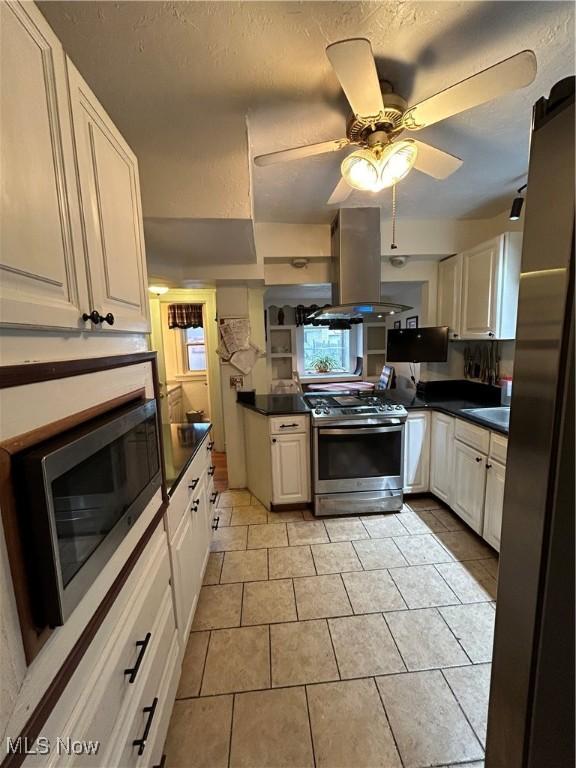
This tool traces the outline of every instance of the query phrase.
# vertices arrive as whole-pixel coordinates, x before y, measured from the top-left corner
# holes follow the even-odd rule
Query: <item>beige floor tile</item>
[[[252,501],[251,493],[247,490],[229,490],[220,493],[218,500],[218,507],[228,507],[249,506]]]
[[[325,525],[331,542],[349,541],[369,538],[369,534],[362,523],[360,519],[352,520],[333,520],[325,520]]]
[[[267,522],[270,524],[277,523],[298,522],[303,521],[303,512],[299,510],[294,510],[290,511],[280,512],[268,511],[268,518]]]
[[[231,768],[313,768],[314,762],[309,723],[305,689],[301,687],[287,689],[262,691],[238,694],[235,700],[230,764]]]
[[[219,518],[218,522],[219,528],[230,526],[231,517],[232,513],[232,508],[217,507],[215,511],[215,515]]]
[[[311,546],[317,573],[320,574],[328,574],[362,570],[362,566],[351,543],[347,541],[337,543],[313,545]]]
[[[457,596],[462,603],[473,603],[494,600],[496,596],[497,586],[495,579],[487,573],[480,559],[460,562],[437,564],[436,568]]]
[[[269,509],[255,496],[251,494],[251,503],[250,501],[251,506],[259,507],[265,509],[268,514]]]
[[[203,580],[203,585],[205,586],[218,584],[220,580],[220,576],[224,557],[224,553],[220,552],[211,552],[209,556]]]
[[[205,667],[201,694],[206,695],[262,689],[270,687],[270,670],[269,631],[266,625],[214,631],[211,635]]]
[[[270,625],[272,676],[272,686],[277,687],[327,681],[340,679],[326,620],[312,620]]]
[[[401,521],[405,528],[412,534],[424,534],[439,531],[445,531],[446,529],[442,522],[435,516],[434,512],[425,510],[407,510],[401,514]]]
[[[436,608],[392,612],[385,615],[386,619],[398,648],[408,669],[413,671],[468,664],[469,660]]]
[[[296,595],[298,616],[300,620],[333,617],[352,614],[352,609],[342,582],[340,575],[323,575],[321,576],[294,578],[294,586]]]
[[[268,579],[267,558],[267,554],[266,550],[247,550],[241,551],[226,552],[221,574],[221,584],[248,581],[258,581]]]
[[[383,538],[397,536],[407,535],[409,531],[401,524],[401,514],[390,514],[390,515],[371,517],[362,517],[364,527],[366,528],[371,538]]]
[[[276,548],[270,549],[268,554],[269,560],[269,579],[305,576],[311,576],[316,574],[313,560],[309,546],[293,546],[295,547]]]
[[[342,575],[355,614],[359,614],[407,608],[400,593],[391,578],[387,570],[373,570],[368,572],[346,573]]]
[[[498,572],[499,562],[498,558],[493,557],[486,559],[479,560],[479,562],[482,566],[494,579],[498,580]]]
[[[444,763],[448,764],[483,759],[483,751],[440,671],[425,671],[376,678],[380,690],[388,718],[404,763],[405,768],[418,768]]]
[[[392,538],[385,538],[383,539],[372,539],[364,541],[358,541],[353,544],[364,569],[369,570],[397,567],[407,565],[407,562]]]
[[[418,510],[428,510],[440,508],[441,509],[446,507],[443,503],[432,496],[423,496],[414,498],[408,497],[406,500],[405,505],[415,511]]]
[[[382,614],[369,614],[332,619],[328,621],[341,679],[389,674],[406,671],[406,669]]]
[[[231,526],[267,523],[267,512],[262,506],[248,506],[233,507],[230,524]]]
[[[175,701],[165,746],[166,759],[165,768],[227,768],[228,764],[230,735],[232,716],[233,696],[219,696],[181,701]]]
[[[287,528],[290,546],[306,544],[329,543],[329,539],[323,522],[319,521],[311,522],[307,521],[288,523]]]
[[[495,612],[489,602],[464,605],[452,606],[440,608],[440,612],[470,658],[475,663],[488,662],[492,661],[492,653],[495,617]]]
[[[265,624],[283,622],[296,621],[297,617],[292,579],[247,583],[244,588],[242,611],[242,625],[248,625]]]
[[[227,551],[245,550],[247,539],[247,526],[237,526],[233,527],[220,527],[214,532],[211,544],[211,552]]]
[[[420,534],[416,535],[397,537],[394,541],[410,565],[418,565],[449,562],[454,560],[449,552],[430,534]]]
[[[248,549],[283,547],[288,546],[288,541],[285,524],[263,524],[261,525],[250,525],[248,535]]]
[[[225,628],[240,626],[242,593],[242,584],[228,584],[230,585],[202,586],[192,626],[192,630],[201,630]]]
[[[192,632],[189,637],[183,660],[180,680],[176,696],[176,699],[194,697],[199,695],[210,633],[211,632],[205,631],[203,632]]]
[[[453,531],[439,532],[434,535],[440,542],[453,556],[455,560],[463,560],[487,558],[493,555],[493,550],[478,536],[468,530],[463,531]]]
[[[458,599],[440,575],[433,565],[424,565],[395,568],[390,569],[390,574],[410,609],[422,608],[459,603]]]
[[[445,529],[451,531],[462,530],[466,530],[467,528],[466,524],[454,513],[450,510],[446,508],[432,510],[432,513],[436,519],[444,525]]]
[[[313,740],[317,768],[400,768],[401,764],[376,686],[372,678],[308,686],[307,691]]]
[[[460,704],[481,743],[485,746],[487,723],[491,670],[491,664],[476,664],[478,665],[460,667],[443,670],[445,678]]]
[[[308,521],[317,521],[318,519],[314,514],[312,510],[310,509],[303,509],[302,512],[303,520]]]

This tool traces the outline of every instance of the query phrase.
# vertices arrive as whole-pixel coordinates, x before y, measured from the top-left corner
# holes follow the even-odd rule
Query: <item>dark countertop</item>
[[[171,495],[212,427],[212,423],[206,422],[198,423],[180,423],[162,424],[162,436],[164,451],[164,459],[167,487],[169,494]]]
[[[238,401],[239,405],[267,416],[272,415],[282,415],[303,413],[306,414],[310,413],[310,409],[306,404],[302,396],[298,394],[288,394],[276,395],[256,394],[254,403]]]
[[[467,413],[462,409],[499,406],[499,390],[465,381],[466,382],[446,382],[446,386],[438,381],[426,392],[404,389],[393,389],[375,393],[402,405],[408,410],[427,409],[439,411],[473,423],[508,436],[508,428],[487,418]],[[267,416],[310,413],[310,409],[301,395],[274,395],[256,394],[254,404],[238,401],[239,405]],[[458,392],[469,397],[458,397]]]

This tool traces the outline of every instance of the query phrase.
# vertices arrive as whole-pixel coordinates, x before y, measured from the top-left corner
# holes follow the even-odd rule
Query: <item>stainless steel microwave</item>
[[[161,484],[159,434],[155,400],[147,400],[119,408],[32,448],[14,458],[19,522],[29,575],[35,621],[40,626],[57,626],[63,624],[86,593]]]

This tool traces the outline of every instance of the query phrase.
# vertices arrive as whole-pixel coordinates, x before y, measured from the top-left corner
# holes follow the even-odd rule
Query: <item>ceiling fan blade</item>
[[[363,117],[376,116],[383,111],[384,107],[378,75],[370,42],[366,39],[356,38],[333,43],[327,47],[326,53],[338,79],[355,115]]]
[[[436,148],[426,143],[415,141],[418,150],[414,167],[418,170],[437,179],[445,179],[457,170],[464,163],[461,159]]]
[[[525,50],[448,88],[408,109],[403,116],[404,127],[411,130],[418,130],[497,98],[507,93],[526,86],[533,82],[536,75],[537,65],[535,54],[529,50]]]
[[[352,188],[348,184],[344,178],[342,177],[336,186],[330,197],[327,202],[327,205],[332,205],[340,203],[346,200],[352,192]]]
[[[338,151],[348,146],[351,142],[346,138],[323,142],[297,147],[257,156],[254,159],[254,163],[259,166],[265,166],[330,152]]]

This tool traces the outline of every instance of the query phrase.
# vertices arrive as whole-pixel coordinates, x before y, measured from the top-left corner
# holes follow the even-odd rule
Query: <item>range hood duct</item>
[[[408,306],[381,301],[381,252],[380,209],[376,207],[341,208],[331,227],[331,262],[332,306],[320,309],[307,318],[307,324],[320,325],[328,325],[334,328],[347,328],[353,324],[365,321],[376,321],[384,316],[412,309]]]

